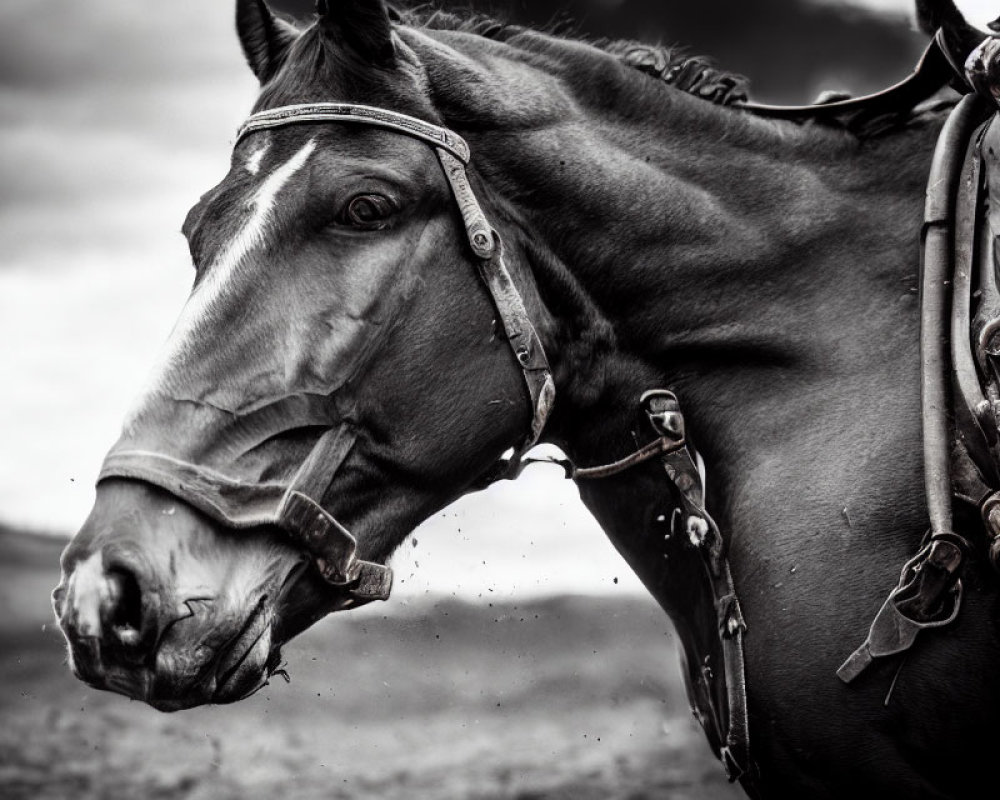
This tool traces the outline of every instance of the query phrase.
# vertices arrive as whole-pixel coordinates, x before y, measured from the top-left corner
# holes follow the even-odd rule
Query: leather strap
[[[702,472],[689,447],[685,445],[686,427],[676,394],[666,390],[650,390],[643,394],[641,401],[654,428],[665,442],[661,456],[663,467],[679,498],[683,529],[691,546],[697,549],[705,568],[715,604],[718,636],[721,643],[726,699],[726,709],[710,708],[722,738],[719,755],[731,781],[742,780],[749,792],[754,783],[755,769],[751,757],[743,640],[747,629],[726,552],[725,542],[717,525],[705,507],[705,487]]]
[[[955,208],[955,194],[967,143],[977,119],[980,104],[977,95],[968,95],[959,102],[942,129],[931,167],[922,235],[921,322],[921,391],[924,470],[926,495],[932,535],[951,531],[952,523],[950,460],[950,426],[947,412],[950,405],[950,360],[948,331],[950,326],[951,239]]]
[[[252,132],[298,123],[355,122],[389,129],[427,142],[452,154],[464,164],[468,164],[470,160],[470,148],[462,137],[447,129],[408,115],[381,108],[357,104],[330,102],[317,102],[283,106],[255,113],[246,120],[238,130],[235,145]]]
[[[625,457],[607,464],[578,469],[571,461],[552,459],[526,459],[523,463],[557,463],[565,469],[567,478],[578,480],[602,479],[622,473],[654,458],[659,458],[679,504],[677,509],[684,537],[701,562],[715,607],[717,632],[722,661],[721,676],[710,663],[698,663],[696,678],[689,668],[685,670],[692,707],[712,742],[717,742],[718,754],[731,781],[739,780],[749,795],[755,796],[756,769],[751,757],[743,639],[747,631],[721,531],[705,508],[704,479],[698,458],[687,442],[685,421],[676,395],[668,390],[655,389],[644,392],[639,401],[659,437]],[[720,707],[712,687],[719,678],[724,681],[725,707]],[[712,655],[698,652],[698,662]],[[702,686],[692,686],[695,680]]]
[[[346,423],[321,437],[287,488],[278,484],[248,484],[204,467],[155,452],[131,450],[114,451],[105,460],[98,480],[121,478],[145,482],[162,488],[226,526],[237,529],[276,526],[285,531],[294,542],[312,557],[324,578],[358,604],[389,597],[393,573],[387,566],[357,559],[357,543],[353,535],[312,497],[322,498],[357,438],[353,429]]]
[[[974,130],[982,122],[985,102],[978,96],[970,93],[956,105],[940,134],[930,170],[921,245],[921,405],[925,491],[930,527],[926,545],[904,566],[898,582],[873,620],[867,638],[837,670],[843,682],[853,682],[877,658],[898,654],[911,648],[921,630],[950,624],[957,617],[962,599],[961,569],[970,544],[953,530],[953,492],[971,491],[960,485],[976,477],[975,470],[957,469],[965,463],[956,454],[970,458],[984,433],[982,399],[969,350],[968,305],[970,301],[972,255],[970,242],[956,241],[956,232],[969,234],[974,228],[979,182],[978,158]],[[956,446],[953,435],[966,418],[976,423]],[[952,407],[953,381],[961,402]],[[973,485],[971,493],[982,496],[982,488]]]

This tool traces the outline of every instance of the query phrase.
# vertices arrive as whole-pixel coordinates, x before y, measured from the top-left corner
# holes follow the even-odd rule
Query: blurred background
[[[257,91],[234,36],[232,0],[87,0],[4,0],[0,12],[0,595],[5,612],[0,619],[0,797],[268,797],[280,790],[297,797],[733,797],[687,712],[667,624],[556,471],[535,466],[518,481],[469,497],[423,524],[396,558],[397,592],[391,603],[320,624],[288,656],[296,685],[275,687],[236,707],[168,717],[75,683],[61,662],[58,639],[47,625],[58,548],[87,515],[100,462],[183,302],[193,276],[179,228],[188,207],[226,172],[233,135]],[[438,3],[471,8],[530,25],[572,18],[580,34],[679,44],[749,78],[757,101],[804,103],[826,88],[864,93],[904,77],[926,42],[911,26],[909,0],[532,0]],[[980,24],[997,16],[996,0],[970,0],[960,5]],[[271,0],[274,8],[308,18],[313,0]]]

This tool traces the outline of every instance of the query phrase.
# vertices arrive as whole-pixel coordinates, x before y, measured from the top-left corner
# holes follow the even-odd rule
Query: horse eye
[[[386,221],[393,213],[394,207],[390,200],[382,195],[367,194],[356,196],[349,201],[343,214],[343,222],[356,227],[367,229],[380,229],[385,227]]]

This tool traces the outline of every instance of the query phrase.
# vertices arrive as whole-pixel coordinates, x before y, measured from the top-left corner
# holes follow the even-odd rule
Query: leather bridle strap
[[[644,392],[639,401],[658,437],[615,462],[580,468],[567,459],[525,459],[525,463],[554,463],[563,467],[567,477],[576,480],[598,480],[621,474],[651,460],[658,458],[675,493],[677,512],[682,520],[686,534],[684,538],[696,551],[705,568],[704,572],[715,606],[718,639],[722,657],[721,673],[716,676],[708,669],[709,679],[724,681],[725,708],[718,708],[710,699],[711,707],[707,709],[698,706],[698,710],[712,720],[718,734],[719,756],[731,780],[741,780],[748,793],[754,796],[756,768],[751,756],[745,666],[744,639],[747,629],[721,532],[706,508],[703,463],[686,438],[686,425],[677,396],[669,390],[654,389]]]
[[[372,125],[420,139],[433,146],[460,211],[470,247],[477,259],[479,272],[492,298],[502,323],[510,347],[522,371],[532,407],[532,419],[528,436],[515,451],[515,458],[510,460],[510,469],[519,469],[520,456],[537,442],[553,406],[555,395],[555,386],[543,347],[505,263],[500,235],[489,223],[470,184],[467,169],[471,156],[469,146],[461,136],[447,129],[408,115],[380,108],[356,104],[332,102],[318,102],[285,106],[257,113],[247,119],[237,133],[236,144],[252,132],[294,124],[313,123],[350,123]]]
[[[276,526],[284,530],[294,542],[311,556],[325,581],[342,590],[344,602],[356,604],[389,597],[392,583],[391,568],[357,558],[357,542],[353,535],[312,497],[321,498],[357,439],[353,428],[346,423],[322,435],[288,487],[274,483],[247,483],[202,466],[156,452],[141,450],[117,450],[107,455],[98,480],[113,478],[141,481],[160,487],[228,527],[236,529]]]
[[[235,144],[251,132],[278,127],[293,123],[321,122],[353,122],[385,128],[417,138],[444,149],[451,153],[464,164],[468,164],[471,156],[470,148],[463,138],[447,129],[408,115],[376,107],[349,103],[327,102],[318,102],[283,106],[255,113],[246,120],[238,130]]]

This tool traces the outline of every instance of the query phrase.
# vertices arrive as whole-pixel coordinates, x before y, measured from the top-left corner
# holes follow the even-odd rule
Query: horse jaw
[[[61,583],[53,592],[54,611],[69,645],[69,663],[77,676],[96,688],[109,689],[167,711],[241,699],[261,687],[280,663],[280,645],[327,612],[323,582],[299,552],[273,531],[234,532],[218,528],[199,513],[158,489],[134,482],[110,481],[100,484],[91,516],[63,554]]]

